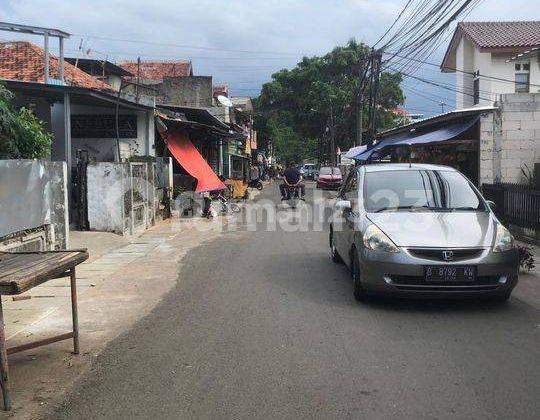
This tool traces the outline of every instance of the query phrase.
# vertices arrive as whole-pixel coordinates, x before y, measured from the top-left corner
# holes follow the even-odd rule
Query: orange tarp
[[[167,146],[171,153],[180,165],[192,176],[197,179],[197,185],[195,191],[200,192],[221,190],[226,188],[225,184],[221,181],[192,143],[186,133],[177,131],[172,131],[165,134]]]

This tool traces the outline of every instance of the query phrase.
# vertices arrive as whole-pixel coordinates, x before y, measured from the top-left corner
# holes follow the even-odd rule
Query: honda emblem
[[[443,258],[445,261],[449,261],[453,260],[453,251],[449,250],[446,250],[442,252]]]

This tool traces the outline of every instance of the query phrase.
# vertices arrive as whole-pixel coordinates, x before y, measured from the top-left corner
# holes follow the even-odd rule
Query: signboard
[[[256,150],[257,148],[257,132],[256,130],[252,130],[252,133],[250,141],[251,141],[251,148],[252,150]]]
[[[116,119],[115,115],[71,115],[71,134],[72,138],[116,138]],[[137,115],[118,115],[119,138],[137,138]]]

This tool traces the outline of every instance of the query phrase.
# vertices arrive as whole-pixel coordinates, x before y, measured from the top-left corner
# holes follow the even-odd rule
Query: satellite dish
[[[227,97],[223,95],[218,95],[217,98],[218,102],[223,105],[227,107],[232,107],[233,105],[232,101]]]

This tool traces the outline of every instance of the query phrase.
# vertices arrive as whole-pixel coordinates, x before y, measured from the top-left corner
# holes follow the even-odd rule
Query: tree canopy
[[[277,156],[285,160],[297,160],[316,157],[319,146],[327,158],[329,153],[328,130],[330,126],[334,127],[336,147],[346,150],[353,145],[356,131],[356,103],[359,86],[360,63],[366,60],[370,53],[370,48],[351,39],[345,46],[340,46],[323,56],[305,57],[292,70],[284,69],[272,74],[272,81],[263,85],[262,91],[259,97],[255,99],[255,126],[261,146],[265,148],[271,140]],[[377,113],[377,124],[380,129],[393,125],[395,116],[390,110],[404,102],[403,92],[400,87],[401,75],[383,72],[380,79],[379,97]],[[364,105],[363,114],[365,129],[368,116],[368,108]],[[369,88],[364,93],[366,100],[369,94]],[[333,126],[329,121],[333,115]]]
[[[12,93],[0,84],[0,159],[30,159],[46,157],[50,154],[50,150],[52,139],[52,135],[46,131],[41,121],[28,109],[24,107],[18,110],[12,105],[13,97]]]

